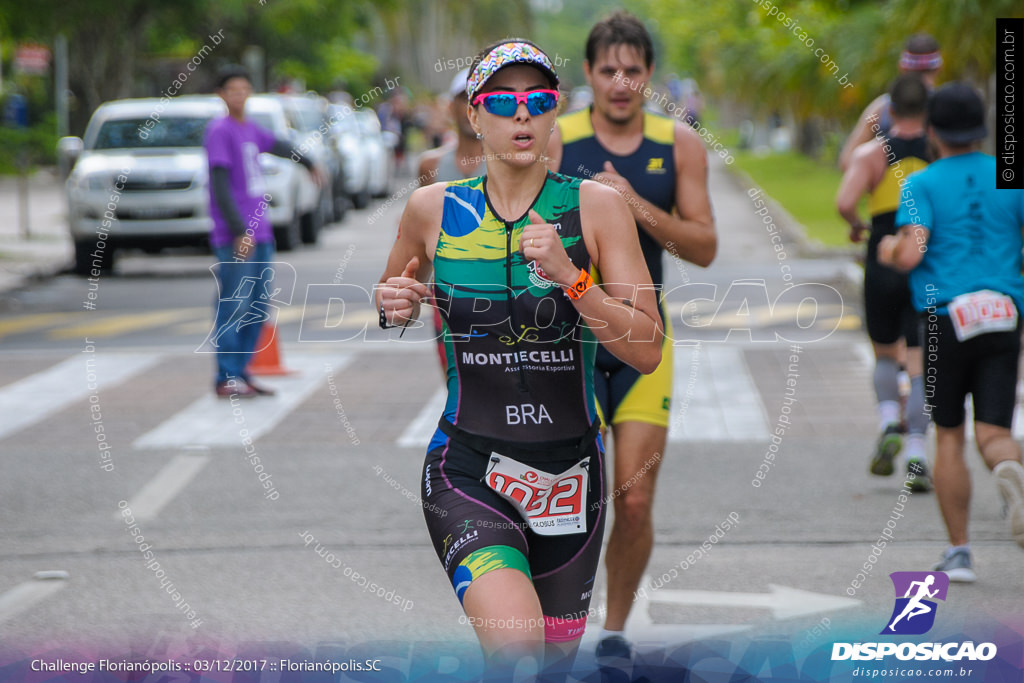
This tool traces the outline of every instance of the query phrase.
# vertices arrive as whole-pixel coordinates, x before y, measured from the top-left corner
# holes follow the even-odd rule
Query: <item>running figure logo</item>
[[[248,330],[256,330],[252,334],[258,335],[264,323],[275,324],[280,310],[291,303],[294,289],[295,272],[290,264],[275,262],[223,262],[210,267],[213,272],[217,267],[223,272],[217,281],[219,292],[214,324],[203,343],[195,352],[239,353],[232,349],[232,342],[224,342],[225,334],[230,339]],[[264,350],[257,347],[254,351]]]
[[[896,598],[894,608],[887,625],[881,634],[886,635],[921,635],[931,629],[935,621],[937,603],[933,599],[945,601],[949,584],[949,576],[942,572],[895,572],[889,575],[895,587]]]

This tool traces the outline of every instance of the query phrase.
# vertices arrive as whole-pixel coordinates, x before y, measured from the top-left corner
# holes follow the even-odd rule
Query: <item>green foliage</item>
[[[988,0],[974,3],[961,0],[914,0],[825,2],[821,0],[639,0],[644,14],[652,17],[668,49],[668,56],[674,67],[694,73],[705,92],[745,103],[757,114],[786,109],[800,118],[816,116],[850,125],[873,98],[885,90],[897,72],[897,61],[906,37],[915,32],[929,32],[942,44],[945,64],[941,80],[968,78],[983,85],[994,69],[993,29],[995,17],[1024,17],[1024,9],[1019,0]],[[836,74],[814,54],[818,48],[839,68]],[[836,79],[846,73],[852,85],[847,88]]]
[[[379,60],[374,56],[353,48],[344,41],[338,40],[325,44],[318,50],[319,58],[319,66],[311,68],[308,80],[310,87],[326,92],[340,85],[355,96],[370,90],[373,86],[373,79],[380,66]]]
[[[794,152],[760,155],[745,151],[734,152],[735,166],[749,175],[751,179],[805,227],[808,237],[827,246],[849,246],[848,227],[835,209],[835,197],[842,175],[833,165],[813,160]]]
[[[614,0],[561,0],[560,6],[547,9],[542,5],[537,9],[534,24],[536,28],[531,36],[554,60],[556,56],[564,61],[561,67],[556,67],[561,79],[574,87],[586,84],[583,69],[586,39],[594,23],[613,11],[621,7],[622,3]]]
[[[224,39],[201,68],[212,71],[225,62],[239,62],[246,47],[256,45],[263,49],[271,85],[277,77],[299,77],[311,88],[326,91],[343,85],[355,95],[371,89],[383,75],[401,75],[403,86],[437,88],[442,79],[430,68],[435,58],[470,54],[487,42],[516,34],[534,39],[561,62],[560,73],[575,86],[583,83],[584,40],[595,20],[621,6],[639,16],[653,33],[661,79],[670,73],[695,76],[706,94],[744,103],[756,116],[776,111],[791,111],[800,121],[814,116],[846,128],[896,74],[896,63],[904,38],[914,31],[930,31],[943,45],[946,64],[941,80],[966,77],[982,85],[993,71],[992,29],[995,17],[1024,16],[1021,0],[837,0],[478,0],[469,3],[452,0],[179,0],[157,3],[146,0],[90,0],[86,2],[0,0],[0,33],[8,60],[16,42],[35,41],[52,46],[55,34],[64,33],[69,39],[71,87],[80,105],[74,127],[79,131],[93,108],[106,99],[152,94],[153,78],[142,78],[154,63],[190,58],[220,30]],[[26,85],[33,109],[52,108],[52,80],[38,77]],[[848,87],[837,80],[847,73]],[[827,56],[823,65],[815,48]]]
[[[27,128],[14,128],[0,125],[0,174],[9,174],[16,173],[21,163],[27,163],[29,170],[38,165],[52,165],[56,163],[56,117],[52,113],[46,115],[38,122]]]

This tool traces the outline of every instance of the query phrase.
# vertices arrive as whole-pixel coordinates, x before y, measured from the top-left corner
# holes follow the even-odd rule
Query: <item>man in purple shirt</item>
[[[272,395],[273,391],[255,384],[245,369],[256,346],[262,324],[266,320],[273,276],[274,241],[272,228],[266,214],[271,197],[265,190],[258,159],[260,153],[267,152],[284,157],[296,158],[309,169],[318,184],[324,183],[321,170],[283,141],[245,117],[245,103],[253,90],[247,72],[238,67],[229,67],[219,74],[217,92],[227,106],[228,115],[212,121],[206,129],[204,144],[208,157],[210,185],[210,211],[213,222],[209,243],[218,262],[217,275],[220,292],[216,313],[216,332],[212,339],[216,349],[217,369],[215,391],[218,397],[250,398],[259,395]]]

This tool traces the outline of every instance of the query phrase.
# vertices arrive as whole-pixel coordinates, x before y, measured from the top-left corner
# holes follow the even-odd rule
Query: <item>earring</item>
[[[483,134],[479,132],[477,132],[476,135],[476,139],[481,140],[484,138]]]

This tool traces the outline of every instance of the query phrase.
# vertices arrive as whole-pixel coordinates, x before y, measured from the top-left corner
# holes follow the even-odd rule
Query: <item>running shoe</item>
[[[244,381],[258,396],[275,396],[277,391],[273,389],[255,382],[249,377],[244,377]]]
[[[929,472],[926,464],[924,460],[915,458],[907,461],[907,484],[910,490],[915,493],[932,491],[932,484]]]
[[[259,394],[244,381],[240,379],[230,379],[230,380],[218,382],[215,386],[215,393],[218,398],[223,398],[227,399],[236,398],[254,398]]]
[[[952,582],[972,583],[976,581],[976,576],[972,568],[971,556],[969,551],[961,549],[956,551],[951,554],[945,554],[942,560],[933,567],[934,571],[940,571],[946,573]]]
[[[874,457],[871,462],[870,471],[873,475],[888,476],[893,475],[894,469],[893,461],[902,448],[902,439],[900,426],[897,422],[887,426],[879,438]]]
[[[616,661],[630,661],[632,652],[630,644],[626,639],[621,636],[609,636],[599,641],[596,650],[596,658],[600,663],[605,664],[613,663]]]
[[[1016,461],[1004,461],[995,468],[995,473],[999,490],[1005,505],[1011,528],[1011,532],[1017,544],[1024,549],[1024,467]]]

